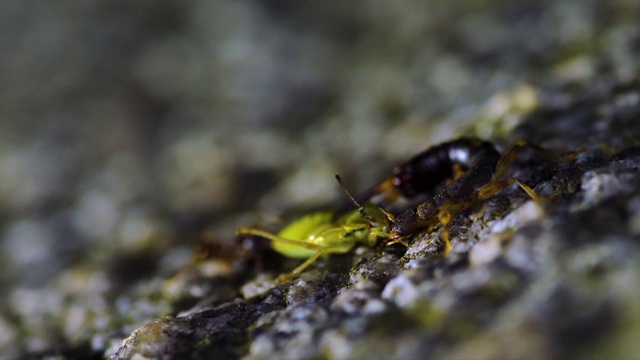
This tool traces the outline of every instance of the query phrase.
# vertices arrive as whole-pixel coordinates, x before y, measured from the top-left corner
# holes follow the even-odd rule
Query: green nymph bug
[[[237,235],[252,235],[261,237],[271,241],[271,247],[276,251],[290,258],[308,259],[290,273],[282,275],[276,280],[281,283],[298,275],[311,265],[321,256],[332,254],[343,254],[349,252],[359,242],[369,246],[375,246],[380,239],[388,239],[390,227],[394,220],[393,216],[380,207],[369,204],[362,205],[356,202],[346,189],[339,176],[335,175],[338,181],[357,208],[339,215],[335,212],[329,211],[323,211],[307,214],[295,220],[275,234],[260,229],[250,228],[241,228],[237,230]]]

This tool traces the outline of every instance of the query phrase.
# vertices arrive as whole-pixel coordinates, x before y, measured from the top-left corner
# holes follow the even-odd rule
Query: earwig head
[[[399,243],[408,246],[404,241],[404,239],[411,235],[418,229],[417,225],[417,215],[413,209],[407,209],[398,216],[392,224],[388,239],[389,239],[386,245],[389,246]]]
[[[391,237],[401,238],[405,236],[413,233],[418,230],[417,221],[417,215],[414,209],[407,209],[399,215],[396,218],[391,228]]]

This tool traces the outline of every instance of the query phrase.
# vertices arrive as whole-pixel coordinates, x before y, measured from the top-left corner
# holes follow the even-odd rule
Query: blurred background
[[[169,275],[188,261],[202,231],[210,230],[226,241],[232,241],[235,228],[255,223],[263,215],[297,214],[301,209],[335,205],[344,198],[332,175],[340,173],[354,193],[387,176],[391,167],[428,146],[464,134],[497,140],[503,147],[518,139],[517,127],[523,115],[541,100],[535,88],[560,84],[582,87],[603,75],[624,81],[638,75],[640,1],[299,1],[293,0],[247,1],[26,1],[4,0],[0,2],[0,262],[0,348],[19,346],[31,351],[45,351],[55,339],[42,333],[61,327],[60,342],[73,343],[87,338],[88,309],[109,309],[121,290],[141,279]],[[81,301],[69,300],[73,293],[84,293]],[[107,325],[93,322],[95,332]],[[56,321],[77,321],[60,325]]]

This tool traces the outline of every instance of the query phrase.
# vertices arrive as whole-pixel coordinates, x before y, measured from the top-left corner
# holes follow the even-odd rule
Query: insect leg
[[[447,256],[449,251],[452,247],[449,237],[449,231],[448,224],[450,223],[451,219],[451,214],[449,211],[445,210],[440,210],[438,214],[438,219],[442,225],[443,233],[443,238],[445,242],[445,247],[444,252],[445,256]]]
[[[534,190],[529,186],[524,183],[520,180],[516,178],[509,178],[504,180],[494,180],[480,188],[478,191],[477,200],[479,201],[483,201],[488,199],[512,184],[517,183],[523,191],[525,191],[533,200],[538,201],[543,199],[536,194]]]
[[[585,149],[580,149],[562,156],[560,156],[549,150],[541,146],[521,140],[514,145],[501,157],[496,166],[495,174],[498,178],[502,177],[507,170],[513,165],[519,152],[523,149],[528,147],[538,152],[559,163],[576,159],[578,155],[586,151]]]
[[[502,179],[507,170],[512,166],[516,159],[519,152],[526,148],[530,148],[544,155],[558,163],[573,160],[581,153],[585,151],[585,148],[562,156],[559,156],[551,151],[538,145],[521,140],[514,145],[501,157],[496,166],[494,180],[479,190],[479,199],[484,200],[515,182],[535,201],[544,199],[537,195],[533,189],[517,178]]]
[[[250,228],[241,228],[236,231],[236,235],[253,235],[258,236],[264,238],[273,242],[278,242],[299,247],[306,248],[306,249],[320,251],[326,248],[322,246],[315,244],[307,242],[303,240],[288,239],[280,237],[276,235],[263,230]]]
[[[344,248],[340,247],[330,248],[325,247],[321,250],[320,250],[306,260],[304,262],[289,273],[280,275],[277,279],[276,282],[280,284],[285,282],[299,275],[310,266],[317,261],[319,257],[330,254],[339,254],[344,253]]]
[[[478,199],[480,202],[489,198],[515,182],[534,200],[541,200],[541,199],[532,188],[516,178],[502,179],[507,170],[511,167],[516,160],[519,153],[524,148],[529,147],[557,161],[561,159],[548,150],[534,144],[521,140],[520,140],[505,152],[505,153],[499,160],[496,165],[493,180],[481,187],[478,191]]]
[[[543,199],[543,198],[537,195],[533,189],[519,180],[515,178],[511,178],[510,180],[512,180],[511,183],[516,182],[531,198],[535,201],[539,201]]]

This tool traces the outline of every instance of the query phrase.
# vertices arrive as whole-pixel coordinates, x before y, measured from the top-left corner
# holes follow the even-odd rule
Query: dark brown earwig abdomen
[[[394,169],[393,183],[403,196],[411,197],[431,191],[444,180],[453,176],[453,168],[457,164],[467,168],[465,174],[448,186],[446,191],[448,196],[454,199],[463,198],[477,188],[490,180],[496,164],[501,156],[491,143],[472,138],[462,138],[433,147],[421,153]]]
[[[413,158],[406,163],[394,169],[394,183],[399,191],[406,197],[414,196],[431,190],[440,183],[453,175],[453,167],[457,164],[467,168],[463,175],[453,181],[440,192],[414,209],[408,209],[399,214],[392,226],[391,232],[398,236],[411,233],[436,221],[439,210],[448,201],[454,203],[463,203],[472,199],[477,189],[491,181],[495,167],[501,156],[491,143],[471,138],[462,138],[429,149]]]

